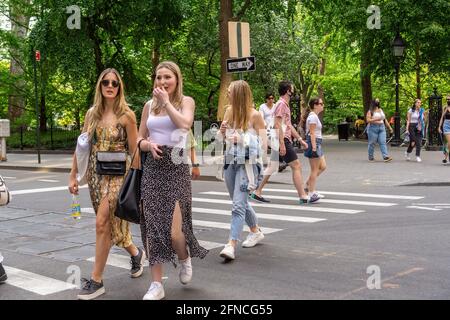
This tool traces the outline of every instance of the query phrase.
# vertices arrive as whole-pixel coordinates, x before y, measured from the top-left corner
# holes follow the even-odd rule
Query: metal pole
[[[400,136],[400,122],[399,101],[399,73],[400,63],[397,62],[395,65],[396,77],[396,85],[395,89],[396,93],[396,107],[395,111],[394,118],[395,131],[394,138],[391,144],[393,146],[399,146],[401,145]]]
[[[35,105],[36,113],[37,127],[36,132],[37,142],[38,162],[39,165],[41,163],[40,144],[40,116],[38,104],[38,96],[37,77],[36,58],[34,54],[34,50],[32,48],[32,55],[34,71],[34,75],[35,93]]]

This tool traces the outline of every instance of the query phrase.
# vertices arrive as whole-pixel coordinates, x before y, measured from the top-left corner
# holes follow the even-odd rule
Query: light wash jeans
[[[368,155],[369,159],[373,159],[374,157],[374,153],[375,145],[377,142],[380,146],[380,148],[383,158],[389,157],[388,156],[388,152],[386,142],[386,131],[385,126],[384,124],[378,125],[370,124],[369,128],[368,129]]]
[[[244,219],[249,227],[255,227],[257,224],[257,218],[254,210],[248,200],[248,180],[244,164],[239,164],[231,163],[224,171],[224,176],[226,185],[230,196],[233,202],[232,207],[232,213],[230,235],[229,240],[235,240],[239,241],[244,225]]]

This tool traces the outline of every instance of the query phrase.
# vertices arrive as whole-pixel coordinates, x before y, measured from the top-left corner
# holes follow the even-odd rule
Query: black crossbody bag
[[[126,161],[127,153],[122,151],[98,151],[96,156],[97,158],[96,169],[96,173],[100,175],[106,175],[121,176],[125,175],[126,169]]]

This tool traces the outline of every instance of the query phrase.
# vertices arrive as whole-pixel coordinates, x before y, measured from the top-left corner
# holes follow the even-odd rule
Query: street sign
[[[255,71],[256,66],[255,65],[255,58],[254,56],[250,56],[248,57],[233,59],[227,59],[227,73],[244,72]]]
[[[39,50],[38,49],[35,53],[35,58],[37,62],[38,60],[38,63],[41,59],[41,55]]]
[[[243,22],[238,22],[228,21],[229,47],[229,54],[230,58],[238,58],[250,56],[250,46],[249,23]]]

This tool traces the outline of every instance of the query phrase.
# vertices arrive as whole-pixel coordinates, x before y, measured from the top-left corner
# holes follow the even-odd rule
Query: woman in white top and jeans
[[[368,125],[367,131],[368,137],[368,155],[369,161],[374,161],[374,153],[375,145],[378,141],[384,162],[389,162],[393,159],[388,155],[388,151],[386,141],[386,125],[392,134],[393,130],[387,120],[383,111],[380,106],[380,102],[377,98],[376,100],[372,101],[371,107],[367,113],[366,117]]]
[[[408,110],[407,115],[407,128],[409,133],[410,141],[407,151],[405,153],[405,157],[407,161],[410,161],[410,155],[413,149],[416,148],[416,161],[421,162],[420,154],[421,150],[422,141],[424,125],[424,110],[421,106],[421,99],[416,99],[413,106]]]
[[[304,130],[306,134],[306,140],[308,147],[304,154],[309,160],[311,170],[307,185],[309,193],[309,203],[317,202],[321,196],[316,192],[316,182],[319,175],[326,169],[325,158],[322,149],[322,125],[318,116],[324,109],[324,104],[321,98],[312,98],[310,101],[302,122]]]

